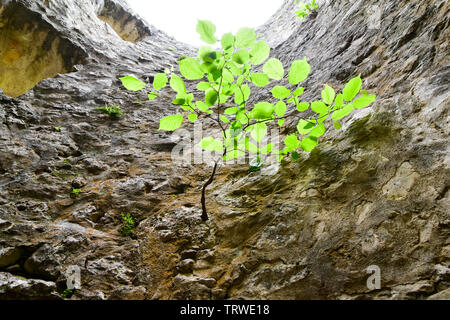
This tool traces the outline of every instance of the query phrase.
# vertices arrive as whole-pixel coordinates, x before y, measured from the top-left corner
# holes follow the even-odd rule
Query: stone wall
[[[220,168],[215,182],[208,190],[208,207],[212,218],[205,224],[200,219],[199,189],[211,169],[202,165],[173,164],[170,153],[176,142],[168,134],[157,131],[159,117],[174,113],[173,94],[166,90],[158,100],[146,101],[145,94],[132,94],[122,89],[118,78],[131,73],[149,82],[155,74],[175,64],[178,56],[195,54],[194,48],[177,41],[143,21],[121,0],[39,1],[24,0],[0,1],[0,28],[8,28],[0,37],[0,104],[0,298],[58,298],[66,286],[66,269],[75,264],[81,271],[81,287],[71,299],[413,299],[449,297],[450,270],[449,157],[449,6],[446,0],[422,1],[355,0],[319,1],[320,11],[300,22],[292,12],[294,7],[289,1],[259,30],[272,46],[272,54],[287,65],[306,56],[313,70],[305,86],[308,99],[316,99],[325,82],[340,90],[349,79],[361,73],[365,87],[379,96],[371,109],[353,113],[340,131],[332,131],[311,154],[303,154],[298,162],[284,162],[273,174],[249,173],[246,165]],[[135,238],[125,237],[120,233],[122,212],[131,213],[137,222]],[[381,272],[381,289],[367,289],[367,267],[377,265]],[[106,103],[121,105],[125,114],[115,121],[95,109]],[[14,61],[25,61],[15,66],[21,73],[16,83],[7,75]],[[16,55],[9,36],[16,35],[26,41]],[[27,45],[26,39],[52,39],[47,47]],[[28,27],[7,22],[17,16],[31,17]],[[270,98],[264,90],[254,88],[255,100]],[[372,21],[373,9],[379,10],[380,22]],[[295,123],[288,123],[285,133],[295,130]],[[71,194],[73,188],[82,189],[78,197]]]

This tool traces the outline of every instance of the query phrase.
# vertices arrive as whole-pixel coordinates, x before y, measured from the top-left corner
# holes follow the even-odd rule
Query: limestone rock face
[[[286,66],[306,56],[312,67],[311,77],[304,83],[307,100],[318,99],[325,82],[340,90],[349,79],[361,73],[365,87],[379,98],[370,109],[357,112],[343,124],[342,131],[332,131],[311,154],[302,154],[300,160],[249,174],[247,166],[221,167],[206,200],[212,218],[205,224],[200,219],[199,185],[209,177],[210,166],[172,163],[170,153],[180,139],[158,131],[159,117],[175,113],[172,91],[164,91],[159,99],[148,101],[144,93],[133,94],[122,89],[118,77],[131,74],[150,82],[155,74],[175,65],[179,55],[195,55],[195,48],[179,42],[145,22],[121,0],[34,1],[30,0],[0,0],[0,191],[0,298],[48,299],[65,290],[68,270],[74,265],[80,269],[80,284],[71,299],[406,299],[447,297],[450,284],[449,131],[449,1],[388,0],[319,1],[319,11],[300,22],[290,0],[259,31],[272,46],[272,54]],[[115,120],[95,110],[106,103],[122,106],[124,115]],[[136,222],[132,238],[121,235],[122,213],[130,213]],[[377,289],[366,284],[374,265],[380,272],[381,287]],[[270,93],[255,87],[253,100],[270,99]],[[284,134],[296,129],[293,121]],[[71,190],[82,189],[77,197]]]

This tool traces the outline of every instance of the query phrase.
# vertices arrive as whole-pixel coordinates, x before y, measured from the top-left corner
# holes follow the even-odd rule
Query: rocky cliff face
[[[194,48],[178,42],[145,22],[121,0],[34,1],[28,0],[0,1],[0,109],[0,298],[57,298],[66,287],[66,271],[76,265],[81,271],[81,285],[72,298],[89,299],[397,299],[449,297],[450,272],[449,155],[449,4],[446,0],[420,1],[355,0],[320,1],[320,11],[301,22],[295,18],[292,2],[287,2],[260,31],[273,47],[272,54],[286,65],[306,55],[314,71],[305,85],[310,99],[319,96],[323,83],[340,89],[347,80],[361,72],[365,87],[377,94],[378,100],[371,109],[358,112],[344,124],[343,130],[331,134],[310,154],[303,154],[299,162],[286,162],[271,175],[247,172],[247,167],[221,167],[207,197],[211,220],[204,224],[200,219],[199,189],[211,170],[203,165],[174,164],[170,153],[176,142],[168,134],[157,132],[159,117],[174,113],[171,91],[164,92],[162,98],[148,102],[145,96],[123,91],[117,78],[131,73],[149,82],[155,74],[176,63],[177,56],[195,54]],[[122,212],[131,214],[138,223],[133,239],[120,234]],[[125,114],[115,121],[95,109],[106,103],[121,105]],[[381,273],[381,289],[367,289],[368,266],[378,266]],[[257,99],[268,98],[264,91],[255,89]],[[71,194],[73,187],[82,191],[77,197]]]

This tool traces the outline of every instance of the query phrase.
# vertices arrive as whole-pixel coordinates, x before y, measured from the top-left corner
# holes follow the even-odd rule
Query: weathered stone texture
[[[357,112],[343,124],[343,131],[332,131],[313,153],[301,155],[300,162],[285,162],[269,174],[249,173],[245,167],[222,167],[208,193],[209,223],[200,221],[199,186],[210,175],[208,166],[172,164],[170,151],[176,143],[169,135],[157,131],[159,117],[176,112],[171,91],[164,91],[161,98],[148,102],[144,94],[125,92],[117,78],[131,73],[149,82],[155,74],[176,63],[177,56],[195,54],[194,48],[178,42],[143,21],[121,0],[36,1],[24,0],[0,1],[0,30],[0,58],[0,117],[0,298],[51,298],[65,289],[65,272],[72,264],[81,267],[81,287],[71,299],[406,299],[447,297],[450,282],[449,133],[449,1],[387,0],[319,1],[320,10],[301,22],[296,19],[289,1],[259,30],[273,47],[272,54],[287,66],[306,55],[313,69],[305,85],[307,99],[317,99],[325,82],[341,90],[346,81],[361,73],[365,87],[379,96],[376,103],[367,110]],[[120,234],[121,213],[131,213],[138,223],[133,239]],[[367,289],[367,266],[378,265],[381,271],[381,290]],[[115,121],[95,110],[106,103],[121,105],[125,114]],[[381,11],[381,24],[373,26],[370,11],[373,5]],[[254,88],[254,101],[269,98],[267,91]],[[25,42],[12,48],[11,41],[21,34]],[[73,187],[83,189],[78,197],[71,195]],[[16,82],[6,73],[20,71]],[[23,23],[17,26],[8,22],[20,18]],[[285,133],[296,130],[292,121]],[[37,47],[25,43],[30,38]]]

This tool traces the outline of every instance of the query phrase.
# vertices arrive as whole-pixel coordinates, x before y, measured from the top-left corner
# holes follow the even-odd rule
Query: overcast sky
[[[271,15],[273,15],[282,4],[284,0],[171,0],[127,0],[132,8],[149,23],[173,36],[178,40],[195,45],[205,45],[200,40],[198,35],[195,30],[198,19],[203,20],[209,20],[217,26],[217,30],[216,34],[218,38],[223,34],[230,31],[234,33],[241,27],[256,27],[266,22]]]

